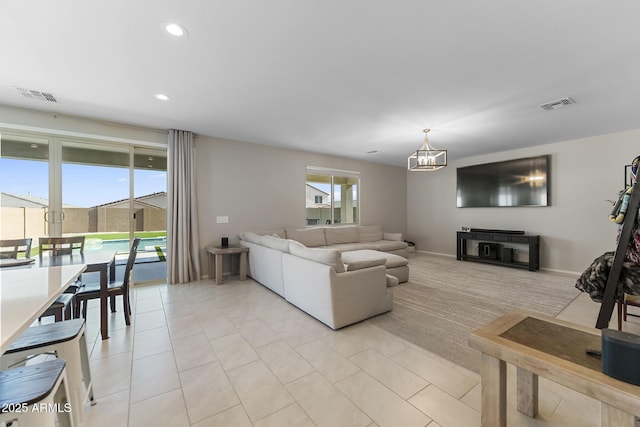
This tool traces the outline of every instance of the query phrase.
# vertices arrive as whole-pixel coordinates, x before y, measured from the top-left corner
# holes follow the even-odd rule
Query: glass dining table
[[[0,296],[3,311],[5,307],[5,285],[8,290],[15,290],[16,284],[29,285],[35,285],[38,280],[42,280],[43,271],[55,272],[60,271],[73,271],[73,267],[83,266],[83,270],[79,273],[99,272],[100,278],[100,324],[101,336],[103,340],[108,339],[108,282],[115,280],[116,265],[115,261],[116,251],[98,251],[79,254],[34,257],[30,260],[14,260],[12,265],[12,261],[5,259],[0,261],[0,285],[2,289]],[[69,283],[58,283],[65,288],[50,301],[49,305],[69,286],[76,280]],[[4,328],[5,312],[1,311],[0,315],[3,322],[3,341],[4,339]],[[45,304],[38,314],[39,315],[49,306]],[[35,272],[41,270],[40,274]],[[38,316],[30,320],[35,320]]]

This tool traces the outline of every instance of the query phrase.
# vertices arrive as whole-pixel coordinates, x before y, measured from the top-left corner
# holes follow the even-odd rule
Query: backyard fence
[[[102,232],[129,232],[129,209],[116,207],[98,207],[96,208],[63,208],[64,218],[62,229],[62,234],[76,234]],[[1,207],[0,212],[0,239],[36,238],[48,235],[49,229],[48,224],[45,219],[48,208]],[[166,230],[166,209],[162,208],[145,207],[136,209],[134,215],[135,231],[149,231]]]

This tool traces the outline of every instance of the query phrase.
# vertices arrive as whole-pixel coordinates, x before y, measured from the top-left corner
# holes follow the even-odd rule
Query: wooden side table
[[[585,354],[587,348],[599,349],[601,345],[601,330],[582,326],[541,314],[517,309],[470,333],[469,347],[482,351],[481,420],[483,427],[507,427],[507,393],[506,362],[517,366],[517,410],[531,417],[536,417],[538,410],[538,375],[542,376],[601,402],[601,427],[634,427],[634,415],[640,414],[640,387],[609,377],[602,372],[601,360]]]
[[[224,255],[232,255],[232,274],[233,272],[233,258],[238,254],[240,258],[240,266],[239,268],[240,280],[246,280],[247,264],[247,254],[250,248],[236,245],[231,245],[227,247],[213,246],[207,246],[206,248],[208,257],[209,273],[209,277],[214,279],[216,284],[221,285],[223,278],[223,268],[222,264]]]

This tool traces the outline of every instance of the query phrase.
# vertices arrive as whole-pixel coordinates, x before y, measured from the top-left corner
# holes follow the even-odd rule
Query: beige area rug
[[[576,278],[565,275],[524,270],[472,262],[458,261],[454,258],[421,254],[410,258],[410,281],[394,288],[394,303],[393,310],[370,320],[376,325],[413,343],[472,371],[479,372],[480,364],[480,352],[469,347],[468,340],[471,331],[514,309],[526,309],[555,316],[581,293],[574,287]]]

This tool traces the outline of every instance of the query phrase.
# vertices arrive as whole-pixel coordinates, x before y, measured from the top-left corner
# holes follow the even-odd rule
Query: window
[[[145,268],[136,269],[135,282],[166,282],[166,149],[159,144],[147,144],[143,147],[111,141],[2,130],[0,137],[0,191],[3,195],[0,210],[0,239],[33,238],[49,236],[85,235],[87,239],[86,251],[112,250],[128,254],[131,238],[135,236],[144,238],[138,253],[137,263],[145,263]],[[37,252],[37,243],[32,249],[32,255]]]
[[[358,195],[359,181],[359,172],[335,170],[311,166],[307,166],[306,173],[306,221],[307,225],[326,224],[357,224],[359,220]]]

